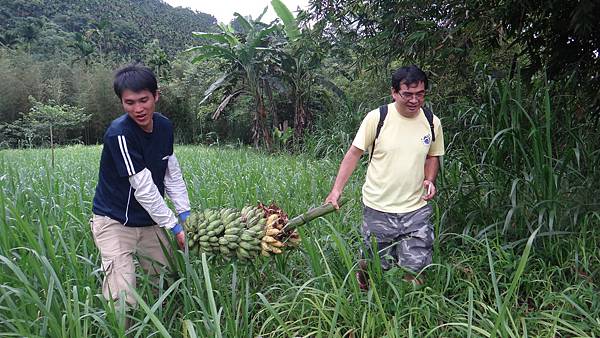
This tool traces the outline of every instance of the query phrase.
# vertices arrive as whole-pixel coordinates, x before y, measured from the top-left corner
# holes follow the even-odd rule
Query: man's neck
[[[147,133],[152,133],[153,131],[153,121],[151,121],[151,123],[146,127],[142,127],[142,130]]]
[[[420,108],[413,113],[407,110],[405,106],[400,105],[398,102],[394,102],[395,107],[399,114],[404,117],[409,118],[413,118],[417,116],[420,111]]]

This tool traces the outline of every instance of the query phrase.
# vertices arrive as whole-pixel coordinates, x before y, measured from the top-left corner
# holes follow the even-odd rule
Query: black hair
[[[156,78],[151,69],[140,64],[132,64],[124,67],[116,71],[113,84],[115,93],[121,100],[122,93],[126,90],[130,90],[137,93],[143,90],[149,90],[155,97],[157,92],[158,87]]]
[[[403,84],[407,85],[418,84],[419,82],[423,82],[426,90],[428,87],[428,79],[426,74],[419,68],[415,65],[411,65],[409,66],[405,66],[398,69],[392,74],[392,87],[395,92],[398,92],[400,89],[400,85]]]

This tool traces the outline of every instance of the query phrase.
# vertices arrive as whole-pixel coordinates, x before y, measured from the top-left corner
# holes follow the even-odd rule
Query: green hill
[[[0,44],[12,48],[22,45],[35,55],[75,54],[82,59],[94,55],[111,55],[119,57],[136,58],[140,57],[146,46],[156,39],[163,50],[171,56],[193,44],[191,31],[211,31],[216,24],[216,19],[211,15],[182,8],[174,8],[159,0],[3,0],[0,9]]]

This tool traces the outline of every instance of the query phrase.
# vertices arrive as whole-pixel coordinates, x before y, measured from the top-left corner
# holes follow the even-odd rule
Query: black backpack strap
[[[431,132],[432,138],[432,142],[435,142],[435,136],[433,118],[433,114],[431,110],[423,106],[423,110],[429,124]]]
[[[378,124],[377,126],[375,138],[374,138],[372,146],[370,153],[369,162],[370,162],[373,156],[375,148],[375,143],[379,135],[388,111],[388,106],[389,105],[385,104],[379,107],[379,111],[380,115]]]

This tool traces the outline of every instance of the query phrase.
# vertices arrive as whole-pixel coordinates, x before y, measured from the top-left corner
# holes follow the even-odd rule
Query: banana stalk
[[[334,206],[330,203],[321,206],[309,209],[308,211],[293,218],[289,220],[285,226],[283,227],[282,231],[292,231],[298,227],[307,223],[319,217],[334,211],[335,210]],[[345,197],[339,200],[338,205],[341,207],[348,201]]]

